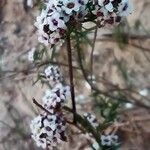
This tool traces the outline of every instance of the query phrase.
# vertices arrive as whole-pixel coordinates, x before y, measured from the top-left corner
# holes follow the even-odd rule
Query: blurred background
[[[120,120],[126,122],[120,126],[117,132],[120,138],[122,150],[150,150],[150,82],[150,0],[132,0],[134,5],[134,12],[117,27],[100,29],[98,30],[97,37],[93,54],[93,82],[97,84],[98,91],[115,100],[115,92],[119,90],[120,96],[117,100],[127,99],[123,101],[119,113]],[[32,103],[32,97],[34,97],[39,101],[40,101],[46,86],[42,86],[40,82],[34,84],[37,78],[37,71],[38,71],[32,63],[28,61],[28,52],[34,48],[39,50],[46,49],[45,47],[38,43],[36,31],[34,24],[36,17],[39,13],[42,1],[38,0],[0,0],[0,150],[38,150],[30,136],[29,122],[40,111]],[[78,61],[76,58],[76,53],[74,49],[74,66],[76,66],[74,70],[75,78],[76,99],[78,112],[83,113],[83,111],[87,112],[91,112],[95,114],[99,117],[99,111],[101,108],[91,94],[91,88],[78,68]],[[77,129],[72,128],[68,130],[69,142],[64,144],[57,149],[72,150],[89,150],[88,143],[83,135],[79,135]],[[60,67],[67,82],[68,79],[68,70],[65,66],[67,57],[65,48],[65,44],[58,52],[57,48],[54,52],[54,60],[59,62],[58,64]],[[91,47],[87,45],[83,45],[83,54],[87,71],[90,66],[89,61],[91,54]],[[95,33],[88,34],[88,38],[92,41]],[[86,24],[87,28],[91,26],[90,24]]]

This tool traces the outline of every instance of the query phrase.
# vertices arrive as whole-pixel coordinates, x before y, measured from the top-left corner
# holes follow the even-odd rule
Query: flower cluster
[[[96,117],[93,115],[89,113],[85,113],[84,116],[91,125],[95,128],[99,127],[98,126],[98,123]]]
[[[102,27],[108,24],[113,24],[118,23],[120,22],[122,17],[126,16],[132,12],[132,6],[129,0],[59,0],[51,1],[53,0],[48,0],[46,4],[46,9],[43,9],[41,13],[37,18],[35,25],[38,29],[39,38],[38,38],[40,42],[46,44],[44,45],[49,45],[52,47],[56,44],[62,41],[62,40],[65,36],[68,27],[71,25],[75,26],[77,24],[82,23],[86,20],[94,21],[96,18],[98,26]]]
[[[103,146],[107,146],[118,145],[118,136],[116,135],[110,134],[112,135],[101,135],[101,143]]]
[[[65,103],[67,99],[70,95],[70,89],[68,86],[64,86],[60,83],[61,81],[59,70],[59,68],[55,66],[50,66],[45,69],[45,74],[46,76],[50,76],[50,79],[57,79],[52,81],[56,81],[54,85],[56,85],[50,90],[48,89],[42,99],[42,107],[47,111],[41,114],[32,120],[30,126],[32,134],[32,137],[38,146],[43,148],[52,147],[56,146],[59,142],[68,140],[67,139],[65,134],[66,124],[61,109],[63,104]]]
[[[35,25],[38,29],[39,38],[38,38],[40,42],[46,44],[44,45],[49,45],[52,47],[57,43],[61,41],[63,38],[67,29],[67,26],[68,22],[77,16],[79,16],[81,19],[82,13],[82,12],[85,8],[85,6],[87,2],[87,0],[54,0],[56,1],[49,0],[46,4],[46,9],[43,9],[41,13],[37,18]]]
[[[61,74],[58,66],[53,66],[52,65],[48,66],[46,69],[45,67],[44,75],[46,79],[47,80],[53,82],[58,83],[62,81],[62,75]]]
[[[118,136],[113,134],[108,134],[106,135],[101,135],[100,137],[101,145],[104,146],[113,146],[118,145]],[[86,120],[95,128],[97,128],[99,124],[95,116],[89,113],[86,113],[83,115]]]
[[[67,98],[67,96],[68,98],[70,94],[70,90],[69,86],[63,86],[60,82],[59,84],[55,84],[57,85],[51,90],[48,90],[46,91],[44,96],[42,100],[43,102],[43,107],[45,107],[49,112],[53,113],[63,105],[61,104],[64,104]]]
[[[129,0],[96,0],[95,3],[95,10],[93,10],[93,12],[97,17],[98,23],[99,21],[99,26],[102,27],[106,25],[111,25],[117,23],[119,23],[121,21],[122,17],[124,17],[130,14],[131,12],[132,14],[132,5]]]
[[[66,141],[67,139],[65,134],[66,124],[66,123],[61,115],[47,115],[45,112],[44,114],[40,114],[40,115],[33,119],[30,125],[30,127],[32,131],[32,137],[35,141],[37,145],[38,146],[43,148],[44,149],[45,149],[50,146],[53,147],[54,147],[59,143],[62,141]]]

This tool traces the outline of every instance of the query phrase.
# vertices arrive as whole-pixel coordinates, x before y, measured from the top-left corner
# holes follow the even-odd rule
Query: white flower
[[[135,106],[131,103],[126,103],[125,106],[127,109],[130,109],[134,107]]]
[[[42,10],[40,16],[39,15],[36,19],[36,22],[34,24],[38,29],[43,30],[42,28],[44,21],[45,16],[46,18],[47,12],[44,10]]]
[[[52,91],[56,93],[58,94],[56,95],[60,95],[58,96],[66,99],[69,97],[70,97],[70,87],[68,86],[64,86],[60,83],[58,84],[54,87]]]
[[[41,43],[45,44],[47,47],[49,44],[49,38],[48,34],[47,34],[42,31],[40,32],[39,32],[38,36],[39,34],[38,39],[38,41]]]
[[[113,12],[114,8],[111,2],[109,2],[109,3],[105,5],[105,7],[109,12]]]
[[[34,61],[35,48],[32,48],[28,53],[28,60],[32,62]]]
[[[101,143],[104,147],[106,145],[107,146],[118,145],[118,137],[119,136],[115,135],[111,134],[113,135],[101,135]]]
[[[133,5],[132,4],[129,0],[121,0],[123,1],[119,4],[118,11],[118,15],[121,16],[127,16],[132,13],[133,9]]]
[[[60,41],[61,36],[59,32],[60,31],[57,31],[53,32],[51,35],[50,33],[49,39],[50,43],[56,45],[54,44],[58,43],[58,41]]]
[[[104,147],[106,145],[107,146],[111,146],[111,136],[109,135],[105,136],[107,135],[101,135],[101,143]]]
[[[103,6],[104,0],[98,0],[98,5]]]
[[[71,15],[72,15],[73,12],[78,12],[80,8],[81,4],[76,0],[63,0],[62,3],[63,3],[62,10],[65,11],[66,14]]]
[[[33,0],[27,0],[27,6],[31,7],[32,9],[33,5]]]
[[[89,113],[85,113],[84,116],[91,125],[95,128],[99,127],[98,126],[98,123],[96,117],[93,115]]]
[[[61,19],[60,18],[60,13],[56,12],[54,13],[49,17],[47,17],[48,22],[49,26],[49,29],[52,31],[54,31],[58,29],[59,28],[66,29],[66,26],[63,20]]]
[[[140,90],[139,93],[139,94],[143,96],[147,96],[149,94],[149,90],[147,89],[142,89],[144,90]]]

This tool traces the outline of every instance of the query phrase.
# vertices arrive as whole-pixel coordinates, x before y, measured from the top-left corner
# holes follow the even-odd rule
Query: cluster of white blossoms
[[[100,137],[101,145],[104,146],[113,146],[118,145],[118,136],[113,134],[108,134],[106,135],[101,135]],[[89,113],[84,113],[84,115],[83,115],[86,120],[95,128],[96,128],[100,125],[99,124],[95,116]]]
[[[101,135],[101,143],[103,146],[107,146],[118,145],[118,136],[116,135],[110,134],[112,135]]]
[[[99,127],[97,126],[99,125],[95,116],[89,113],[86,113],[83,115],[91,125],[95,128]]]
[[[47,80],[52,82],[59,83],[62,81],[62,76],[59,68],[60,67],[51,65],[49,66],[46,68],[45,67],[44,75],[46,79]]]
[[[132,2],[131,4],[130,0],[95,0],[95,10],[93,10],[93,12],[97,17],[98,23],[99,21],[99,26],[102,27],[106,25],[112,25],[120,22],[123,16],[124,17],[125,17],[132,13],[133,8],[132,6]]]
[[[38,146],[43,148],[44,149],[51,147],[51,148],[57,146],[57,144],[61,142],[62,141],[66,141],[67,139],[66,134],[65,136],[66,123],[62,116],[59,114],[58,116],[57,114],[53,115],[49,115],[45,113],[44,113],[42,114],[41,114],[32,120],[30,126],[32,133],[32,137],[35,141],[37,145]]]
[[[35,25],[38,29],[39,38],[38,38],[40,42],[45,44],[46,45],[50,45],[52,48],[56,43],[60,42],[63,37],[64,36],[67,29],[67,23],[75,17],[72,16],[81,16],[81,12],[80,14],[78,13],[83,11],[81,10],[84,10],[87,2],[87,0],[50,0],[44,5],[46,5],[46,9],[43,9],[41,13],[37,18]]]
[[[42,99],[43,104],[43,108],[44,106],[49,112],[54,113],[55,113],[56,110],[66,102],[68,96],[69,98],[70,94],[70,87],[68,86],[64,86],[60,83],[59,83],[57,84],[56,84],[54,88],[51,90],[47,90],[45,93],[45,94]]]
[[[50,77],[52,79],[56,78],[58,80],[52,80],[55,81],[55,86],[50,90],[51,89],[46,90],[46,91],[42,99],[42,107],[48,111],[42,113],[38,116],[32,120],[30,126],[32,134],[32,137],[38,146],[43,148],[44,149],[48,148],[47,147],[51,148],[56,146],[56,145],[62,141],[66,141],[67,139],[65,134],[66,124],[65,120],[63,116],[62,111],[61,109],[63,105],[70,96],[70,90],[69,86],[63,86],[61,83],[61,78],[56,75],[61,73],[58,73],[59,68],[55,66],[48,66],[45,70],[45,75]]]
[[[97,20],[97,24],[98,24],[100,28],[108,24],[113,24],[118,23],[120,22],[122,17],[126,16],[132,12],[132,6],[130,2],[130,0],[48,0],[46,4],[45,2],[46,8],[42,10],[41,14],[37,18],[35,25],[38,29],[39,38],[38,36],[38,38],[41,43],[43,43],[48,46],[52,47],[63,40],[65,38],[65,34],[69,26],[75,26],[80,23],[82,23],[86,20],[88,20],[92,21],[92,19]]]

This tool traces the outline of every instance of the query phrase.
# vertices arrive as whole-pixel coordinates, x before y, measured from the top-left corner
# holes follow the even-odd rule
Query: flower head
[[[41,114],[32,120],[30,126],[31,131],[32,135],[32,137],[36,143],[38,147],[42,147],[44,149],[49,146],[54,147],[59,143],[62,141],[66,141],[67,138],[66,137],[65,133],[66,127],[66,123],[62,116],[58,115],[59,114],[52,115],[48,115],[45,113],[43,114]]]
[[[70,93],[70,88],[68,86],[64,86],[61,84],[56,84],[56,86],[51,90],[47,90],[45,93],[44,97],[42,99],[43,103],[43,107],[44,107],[52,113],[54,113],[56,109],[60,108],[61,105],[65,103]]]
[[[118,136],[116,135],[111,134],[113,135],[101,135],[101,143],[104,147],[105,145],[108,146],[117,145],[118,143]]]
[[[93,115],[89,113],[85,113],[84,116],[91,125],[95,128],[99,127],[98,126],[98,123],[96,117]]]
[[[45,74],[46,79],[50,81],[52,81],[56,83],[58,83],[62,81],[62,76],[60,72],[59,68],[60,67],[51,65],[47,67],[46,67],[44,72]]]
[[[60,39],[61,39],[64,34],[64,32],[62,32],[62,30],[64,31],[66,28],[65,22],[61,18],[60,8],[58,7],[57,6],[58,1],[48,1],[48,3],[46,3],[46,9],[42,10],[41,14],[37,18],[36,23],[35,21],[35,25],[38,29],[38,32],[39,38],[38,38],[41,43],[43,43],[48,46],[49,45],[51,45],[51,47],[57,43],[58,43]]]
[[[102,27],[106,25],[112,25],[120,22],[122,18],[123,17],[124,17],[130,14],[131,12],[132,14],[132,5],[130,1],[128,0],[118,0],[120,1],[114,0],[97,0],[95,3],[95,10],[93,10],[93,12],[96,16],[97,14],[97,20],[99,21],[100,27]]]

